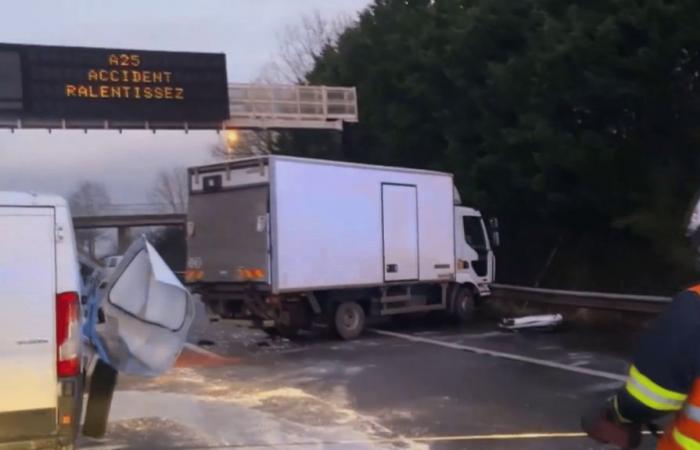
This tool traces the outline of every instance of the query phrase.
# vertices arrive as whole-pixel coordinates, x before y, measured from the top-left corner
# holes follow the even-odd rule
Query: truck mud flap
[[[102,438],[106,432],[108,419],[113,395],[116,385],[118,372],[108,364],[98,359],[95,367],[91,375],[85,414],[85,418],[82,431],[85,436],[96,438]]]

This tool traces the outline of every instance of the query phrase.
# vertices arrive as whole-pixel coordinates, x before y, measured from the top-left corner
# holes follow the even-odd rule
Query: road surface
[[[565,450],[604,449],[579,435],[579,413],[600,402],[622,383],[614,378],[623,376],[633,335],[571,329],[553,333],[503,333],[487,321],[464,328],[437,322],[408,328],[377,326],[392,335],[371,332],[357,341],[341,342],[314,332],[293,341],[268,339],[263,333],[219,323],[198,330],[193,339],[209,338],[215,346],[188,348],[177,367],[156,380],[122,377],[115,397],[108,435],[102,440],[82,439],[82,448],[103,449],[331,449],[335,450],[378,449]],[[653,449],[653,438],[646,437],[644,449]],[[488,350],[491,354],[474,354],[474,349]]]

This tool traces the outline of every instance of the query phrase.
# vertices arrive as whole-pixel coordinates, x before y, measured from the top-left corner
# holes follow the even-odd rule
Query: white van
[[[81,313],[79,269],[71,217],[65,200],[56,196],[9,192],[0,192],[0,362],[0,448],[51,448],[72,449],[79,424],[83,389],[83,365],[81,359]]]

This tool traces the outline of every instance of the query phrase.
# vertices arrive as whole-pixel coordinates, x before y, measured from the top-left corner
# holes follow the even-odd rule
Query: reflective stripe
[[[700,407],[694,406],[690,404],[686,404],[684,408],[684,412],[685,416],[694,421],[700,423]]]
[[[632,381],[629,381],[626,387],[627,392],[641,403],[650,408],[659,411],[678,411],[682,406],[682,402],[678,402],[673,400],[666,400],[658,397],[652,393],[644,390],[644,388],[637,385]]]
[[[700,442],[699,442],[684,435],[681,432],[674,428],[673,433],[673,437],[676,442],[679,446],[685,450],[700,450]]]
[[[683,413],[677,415],[674,425],[676,430],[685,436],[692,439],[696,441],[700,441],[700,423],[697,422],[689,418]]]
[[[630,370],[630,376],[636,380],[645,387],[659,396],[671,400],[677,400],[682,402],[687,399],[687,394],[676,392],[665,388],[657,384],[649,378],[644,375],[633,365]]]
[[[660,411],[676,411],[681,409],[688,395],[686,395],[666,389],[656,384],[650,379],[639,372],[633,365],[630,370],[630,375],[626,385],[627,391],[636,399],[648,407]]]

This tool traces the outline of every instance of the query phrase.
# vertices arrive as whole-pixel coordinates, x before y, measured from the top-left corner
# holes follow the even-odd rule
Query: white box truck
[[[470,319],[476,302],[490,295],[489,286],[494,277],[495,261],[480,212],[461,205],[450,174],[437,172],[306,159],[274,155],[250,158],[189,169],[188,257],[186,277],[212,311],[224,317],[253,319],[263,326],[273,324],[281,333],[290,334],[311,324],[314,319],[324,319],[342,338],[353,338],[361,334],[367,315],[382,316],[438,310],[446,310],[462,320]]]

